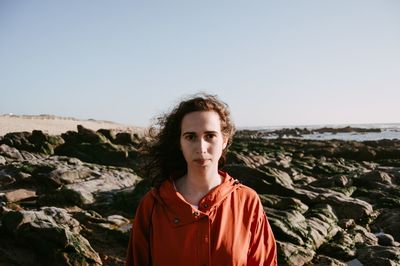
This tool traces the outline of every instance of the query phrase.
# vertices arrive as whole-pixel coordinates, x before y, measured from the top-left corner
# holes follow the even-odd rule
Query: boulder
[[[374,170],[360,176],[359,178],[355,179],[355,184],[359,187],[363,187],[369,189],[386,189],[391,188],[393,184],[391,179],[395,180],[393,176],[385,172],[376,170]]]
[[[301,266],[311,262],[316,252],[312,250],[301,246],[295,245],[289,242],[285,242],[277,241],[277,243],[278,265],[297,266]]]
[[[365,266],[377,266],[375,265],[385,266],[400,265],[400,248],[398,247],[373,246],[367,246],[362,248],[357,249],[357,259]]]
[[[378,244],[382,246],[400,246],[400,244],[394,240],[393,236],[392,236],[389,234],[381,233],[377,233],[379,234],[375,234],[378,239]]]
[[[319,249],[319,253],[331,257],[335,258],[340,260],[347,261],[354,259],[356,254],[355,242],[351,235],[344,230],[339,230],[337,234],[331,239],[327,242],[322,245]]]
[[[242,183],[253,188],[260,194],[275,194],[285,196],[290,196],[294,194],[292,184],[290,177],[287,173],[274,169],[270,169],[268,172],[257,169],[239,165],[227,165],[224,169],[232,176],[238,179]]]
[[[376,232],[384,232],[389,234],[392,235],[397,242],[400,242],[400,228],[399,224],[400,218],[400,209],[389,209],[385,210],[381,210],[380,214],[371,225],[371,229],[375,231]]]
[[[35,190],[27,189],[17,189],[15,190],[7,191],[3,191],[3,197],[0,196],[0,198],[3,198],[5,202],[18,202],[22,200],[31,198],[36,197],[36,192]]]
[[[14,235],[18,240],[21,245],[25,245],[36,252],[41,260],[41,264],[52,265],[103,265],[99,255],[93,249],[88,241],[79,233],[81,229],[78,221],[71,217],[65,210],[53,207],[45,207],[38,211],[11,211],[3,215],[2,220],[3,226],[8,233]]]
[[[309,207],[298,199],[291,197],[284,197],[276,195],[266,194],[259,194],[260,198],[263,205],[263,206],[276,209],[288,211],[286,210],[296,210],[303,214],[309,209]]]
[[[353,219],[357,221],[361,219],[366,219],[373,213],[373,209],[372,205],[365,201],[347,196],[341,193],[327,189],[321,188],[307,187],[307,189],[301,189],[295,190],[301,198],[307,197],[301,200],[307,204],[327,204],[331,206],[339,219]]]
[[[337,233],[338,229],[336,223],[337,219],[330,206],[320,206],[311,211],[307,211],[304,215],[296,210],[285,210],[279,211],[274,209],[266,208],[266,212],[272,229],[277,238],[289,242],[316,250],[324,243],[333,237]]]
[[[7,158],[12,159],[19,160],[19,161],[23,160],[23,156],[21,154],[18,149],[11,147],[5,144],[1,144],[0,147],[0,155],[4,156],[4,159],[5,157],[7,162]]]
[[[39,130],[34,130],[31,132],[15,132],[6,134],[1,142],[3,143],[16,148],[20,150],[23,150],[31,152],[35,152],[49,155],[54,153],[54,148],[59,145],[63,143],[63,139],[58,136],[50,136],[46,134]]]
[[[93,143],[91,144],[100,143],[105,143],[109,141],[101,134],[98,134],[93,130],[86,128],[81,125],[77,125],[77,131],[78,129],[77,138],[77,142],[82,143]]]
[[[347,266],[347,264],[339,260],[323,255],[317,255],[313,258],[312,263],[312,265],[317,266]]]

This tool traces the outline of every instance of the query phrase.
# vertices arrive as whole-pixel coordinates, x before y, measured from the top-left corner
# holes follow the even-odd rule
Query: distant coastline
[[[339,140],[360,141],[367,141],[387,139],[400,139],[400,123],[376,123],[374,124],[349,124],[327,125],[295,126],[277,126],[263,127],[241,128],[239,135],[243,135],[266,139],[287,138],[293,138],[309,140],[331,140],[335,139]]]
[[[2,117],[19,118],[34,119],[38,119],[57,120],[64,120],[83,121],[90,121],[103,122],[107,123],[118,124],[118,123],[111,121],[104,120],[86,119],[80,119],[73,117],[66,117],[48,114],[30,115],[18,115],[11,113],[7,114],[4,114],[0,115]]]
[[[376,128],[386,128],[391,127],[396,128],[400,128],[400,122],[382,123],[377,123],[379,122],[375,123],[344,123],[332,124],[328,123],[324,124],[309,124],[287,125],[279,125],[267,126],[269,125],[263,126],[256,126],[238,127],[238,130],[274,130],[287,128],[290,129],[299,128],[304,129],[304,128],[308,129],[331,128],[342,128],[346,127],[361,128],[369,128],[367,129]]]
[[[36,115],[24,115],[4,114],[0,116],[0,137],[11,132],[21,132],[26,131],[30,132],[33,130],[41,130],[45,133],[53,135],[58,135],[68,131],[77,131],[77,125],[81,125],[88,129],[97,130],[101,128],[108,129],[113,129],[117,131],[127,131],[142,134],[145,130],[145,128],[131,125],[122,124],[110,121],[89,119],[85,120],[71,117],[64,117],[46,114]]]
[[[283,138],[295,138],[315,140],[329,140],[333,139],[346,140],[365,141],[387,139],[400,139],[400,123],[371,123],[367,124],[334,124],[275,126],[243,127],[238,127],[238,136],[243,135],[268,139]],[[47,114],[33,115],[17,115],[9,113],[0,115],[0,136],[13,132],[21,132],[25,131],[30,132],[34,130],[39,130],[51,135],[59,135],[68,131],[77,131],[77,125],[81,125],[86,128],[94,130],[102,129],[112,129],[121,132],[132,132],[140,134],[145,134],[146,128],[133,125],[127,125],[105,120],[86,119],[80,119],[72,117],[65,117]]]

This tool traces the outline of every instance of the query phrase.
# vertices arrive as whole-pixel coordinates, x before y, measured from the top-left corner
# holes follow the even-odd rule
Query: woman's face
[[[218,162],[222,154],[223,149],[225,149],[227,142],[221,131],[221,123],[219,115],[214,111],[195,111],[187,114],[182,118],[181,129],[180,144],[183,155],[187,163],[188,170],[215,168],[215,170],[218,170]]]

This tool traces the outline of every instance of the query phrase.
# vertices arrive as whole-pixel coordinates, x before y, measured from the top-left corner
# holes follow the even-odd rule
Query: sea
[[[340,140],[365,141],[388,139],[391,140],[397,139],[400,140],[400,123],[378,123],[374,124],[336,124],[307,125],[285,126],[270,126],[262,127],[242,128],[244,129],[255,130],[269,132],[286,128],[289,129],[297,128],[302,129],[307,128],[305,129],[313,130],[326,127],[333,128],[343,128],[348,126],[353,128],[380,129],[382,132],[369,132],[363,133],[357,132],[321,133],[305,134],[299,137],[289,136],[280,136],[283,138],[290,138],[312,140],[331,140],[335,139]],[[264,138],[271,139],[278,138],[278,134],[269,134]]]

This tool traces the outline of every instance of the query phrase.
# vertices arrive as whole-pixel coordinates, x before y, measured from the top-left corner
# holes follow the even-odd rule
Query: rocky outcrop
[[[112,161],[105,165],[89,163],[74,157],[56,155],[52,152],[49,154],[33,148],[33,144],[22,146],[17,141],[9,142],[22,134],[15,133],[2,140],[0,146],[0,155],[2,159],[0,165],[0,240],[0,264],[15,265],[114,265],[123,264],[129,232],[131,225],[129,218],[133,217],[134,209],[131,195],[141,179],[132,168],[114,166]],[[54,147],[53,151],[69,142],[65,139],[61,139]],[[80,132],[85,134],[86,141],[91,139],[88,132]],[[44,142],[51,138],[45,135]],[[99,137],[96,141],[105,141]],[[37,147],[41,147],[41,143],[36,143]],[[14,144],[14,147],[5,144]],[[24,138],[29,141],[28,137]]]
[[[228,164],[224,169],[241,182],[253,188],[259,195],[277,240],[279,265],[347,265],[400,265],[400,260],[400,211],[400,140],[359,142],[351,141],[311,141],[295,139],[270,139],[258,138],[257,134],[239,132],[228,154]],[[132,133],[101,129],[96,132],[79,126],[77,131],[69,131],[59,136],[50,136],[40,131],[16,133],[10,133],[0,139],[0,264],[9,265],[123,265],[132,220],[135,209],[141,198],[149,189],[148,181],[141,175],[141,165],[146,158],[140,154],[141,137]]]
[[[388,141],[372,142],[336,141],[307,141],[295,139],[279,139],[271,140],[253,137],[249,138],[240,137],[235,139],[229,157],[231,164],[226,167],[227,171],[244,183],[252,187],[259,193],[278,243],[279,265],[342,265],[353,260],[365,265],[378,265],[382,263],[389,265],[399,265],[398,240],[398,213],[400,195],[398,187],[400,174],[400,157],[397,153],[400,146],[400,141],[392,140],[388,146]]]

